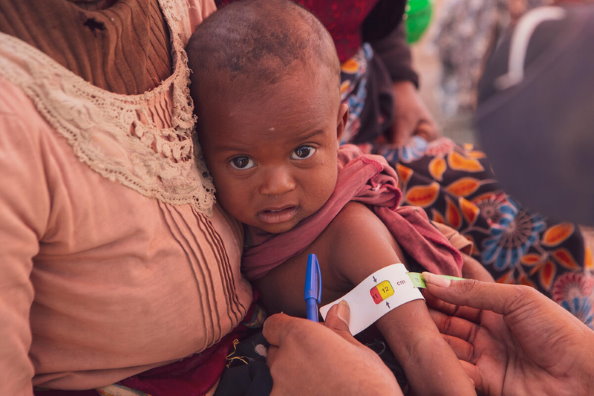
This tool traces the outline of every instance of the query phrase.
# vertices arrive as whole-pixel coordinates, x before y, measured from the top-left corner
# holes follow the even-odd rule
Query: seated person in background
[[[307,253],[316,253],[320,260],[324,282],[323,296],[326,303],[338,298],[377,270],[394,263],[416,263],[434,272],[460,274],[463,256],[429,221],[421,209],[399,207],[400,193],[395,172],[382,157],[362,154],[355,146],[339,147],[338,143],[346,122],[348,109],[339,99],[340,67],[331,37],[315,17],[292,2],[255,0],[235,3],[223,8],[201,24],[189,42],[188,53],[192,76],[192,94],[199,110],[199,137],[208,166],[214,178],[219,202],[229,213],[247,226],[247,245],[242,262],[244,274],[261,290],[263,303],[272,312],[281,311],[304,316],[303,283]],[[439,334],[423,300],[414,300],[390,312],[376,323],[404,369],[413,390],[419,394],[474,394],[474,388],[451,349]]]

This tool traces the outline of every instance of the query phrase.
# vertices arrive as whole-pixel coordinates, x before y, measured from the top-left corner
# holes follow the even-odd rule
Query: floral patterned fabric
[[[498,282],[522,284],[533,286],[557,302],[593,329],[594,281],[594,268],[590,251],[587,246],[580,228],[575,224],[557,221],[529,211],[503,191],[491,169],[484,154],[470,145],[459,146],[446,137],[429,143],[417,136],[407,145],[396,150],[381,144],[381,137],[375,141],[358,145],[364,152],[383,155],[397,171],[404,198],[404,204],[421,206],[432,220],[451,226],[473,242],[473,256],[481,262]],[[342,74],[344,88],[361,80],[366,71],[367,57],[362,52],[343,65]],[[344,90],[342,99],[350,104],[354,102],[357,108],[362,106],[366,98],[356,90]],[[348,131],[351,140],[356,134],[357,119],[349,119]]]
[[[372,47],[366,43],[361,48],[352,58],[342,64],[341,69],[341,83],[340,90],[341,98],[349,105],[349,111],[347,123],[341,139],[341,144],[348,143],[357,133],[360,127],[360,117],[364,107],[367,94],[368,64],[373,55]]]

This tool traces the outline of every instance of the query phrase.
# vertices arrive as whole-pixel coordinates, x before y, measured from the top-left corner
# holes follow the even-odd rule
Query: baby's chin
[[[309,216],[304,217],[300,216],[289,221],[285,222],[281,222],[273,224],[264,224],[261,222],[257,222],[243,223],[255,229],[260,233],[273,234],[280,234],[288,232],[292,230],[302,224],[304,220],[308,218]]]
[[[251,227],[262,233],[273,234],[281,234],[290,231],[299,225],[300,221],[295,223],[292,223],[268,225],[264,225],[260,223],[256,224],[245,224]]]

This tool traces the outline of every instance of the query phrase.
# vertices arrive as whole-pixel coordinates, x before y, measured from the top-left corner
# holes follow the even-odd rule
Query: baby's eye
[[[314,154],[316,150],[314,147],[306,145],[302,145],[295,149],[291,155],[291,159],[295,159],[300,160],[306,159],[310,157]]]
[[[255,165],[253,160],[250,158],[246,156],[239,156],[231,159],[230,162],[231,166],[236,169],[241,170],[249,169],[253,167]]]

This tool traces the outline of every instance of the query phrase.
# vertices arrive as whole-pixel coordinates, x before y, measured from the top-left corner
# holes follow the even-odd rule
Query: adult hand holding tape
[[[334,306],[328,314],[324,324],[282,314],[275,314],[268,318],[264,325],[263,334],[270,343],[267,360],[273,380],[272,396],[303,395],[327,395],[356,396],[370,394],[379,394],[389,396],[401,396],[402,392],[391,372],[376,353],[356,340],[348,331],[349,307],[345,302]]]
[[[486,394],[591,395],[594,390],[594,332],[566,310],[534,289],[526,286],[490,283],[467,279],[454,281],[433,274],[423,273],[428,292],[427,302],[433,309],[431,314],[438,327],[454,350],[479,391]]]

